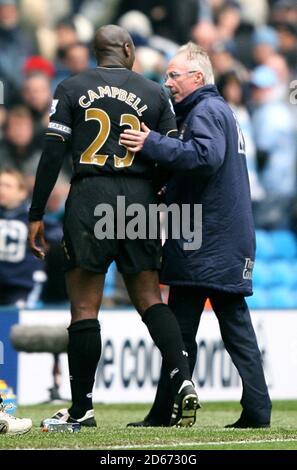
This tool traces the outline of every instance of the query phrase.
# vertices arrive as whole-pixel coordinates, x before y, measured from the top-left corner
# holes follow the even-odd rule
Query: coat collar
[[[206,98],[213,96],[220,96],[217,89],[215,85],[208,85],[201,87],[189,95],[183,100],[181,102],[174,105],[174,109],[178,120],[184,120],[189,112],[201,101]]]

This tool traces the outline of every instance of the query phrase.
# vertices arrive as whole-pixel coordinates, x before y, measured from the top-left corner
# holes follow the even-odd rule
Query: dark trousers
[[[270,423],[271,404],[261,362],[261,356],[252,324],[248,307],[243,296],[236,294],[230,294],[210,289],[184,286],[172,286],[170,291],[168,304],[178,319],[186,349],[188,353],[191,374],[194,370],[197,354],[196,336],[201,316],[207,298],[209,298],[214,311],[217,317],[224,345],[238,371],[242,381],[243,389],[242,397],[240,402],[243,408],[243,414],[249,419],[258,423]],[[169,425],[174,398],[170,379],[166,370],[162,364],[161,374],[154,403],[147,418],[159,424]]]

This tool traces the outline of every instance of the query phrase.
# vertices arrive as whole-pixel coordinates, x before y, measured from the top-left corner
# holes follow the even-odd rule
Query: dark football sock
[[[81,418],[89,410],[93,408],[92,399],[92,391],[94,383],[96,370],[101,354],[101,343],[100,326],[97,319],[89,319],[76,322],[70,325],[68,329],[69,335],[68,356],[71,389],[72,397],[72,405],[69,409],[70,416],[75,419]]]
[[[170,375],[175,393],[177,392],[184,380],[190,380],[191,377],[189,369],[188,360],[178,323],[174,315],[168,306],[162,303],[149,307],[144,313],[142,319],[146,325],[156,346],[160,349],[164,363]]]

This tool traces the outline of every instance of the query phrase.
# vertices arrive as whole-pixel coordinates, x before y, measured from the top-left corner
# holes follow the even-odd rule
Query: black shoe
[[[196,411],[200,406],[197,394],[193,385],[190,383],[182,388],[181,389],[176,396],[171,417],[170,426],[185,427],[189,427],[193,426],[196,420]]]
[[[159,421],[156,421],[148,418],[144,418],[144,420],[137,422],[132,422],[127,424],[127,427],[169,427],[169,424],[165,424]]]
[[[236,428],[240,429],[251,428],[270,428],[270,422],[268,423],[261,423],[253,421],[243,416],[241,416],[237,421],[232,424],[226,425],[225,428]]]

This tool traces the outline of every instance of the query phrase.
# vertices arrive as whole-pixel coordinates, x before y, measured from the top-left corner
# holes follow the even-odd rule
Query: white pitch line
[[[270,443],[287,442],[297,442],[297,439],[291,438],[293,439],[277,439],[255,440],[242,440],[234,441],[200,442],[182,442],[178,443],[156,444],[151,444],[135,445],[127,446],[129,445],[121,446],[116,446],[107,448],[111,450],[132,449],[140,449],[148,447],[153,448],[157,448],[176,447],[181,446],[179,447],[192,446],[214,446],[225,445],[229,445],[252,444]]]

